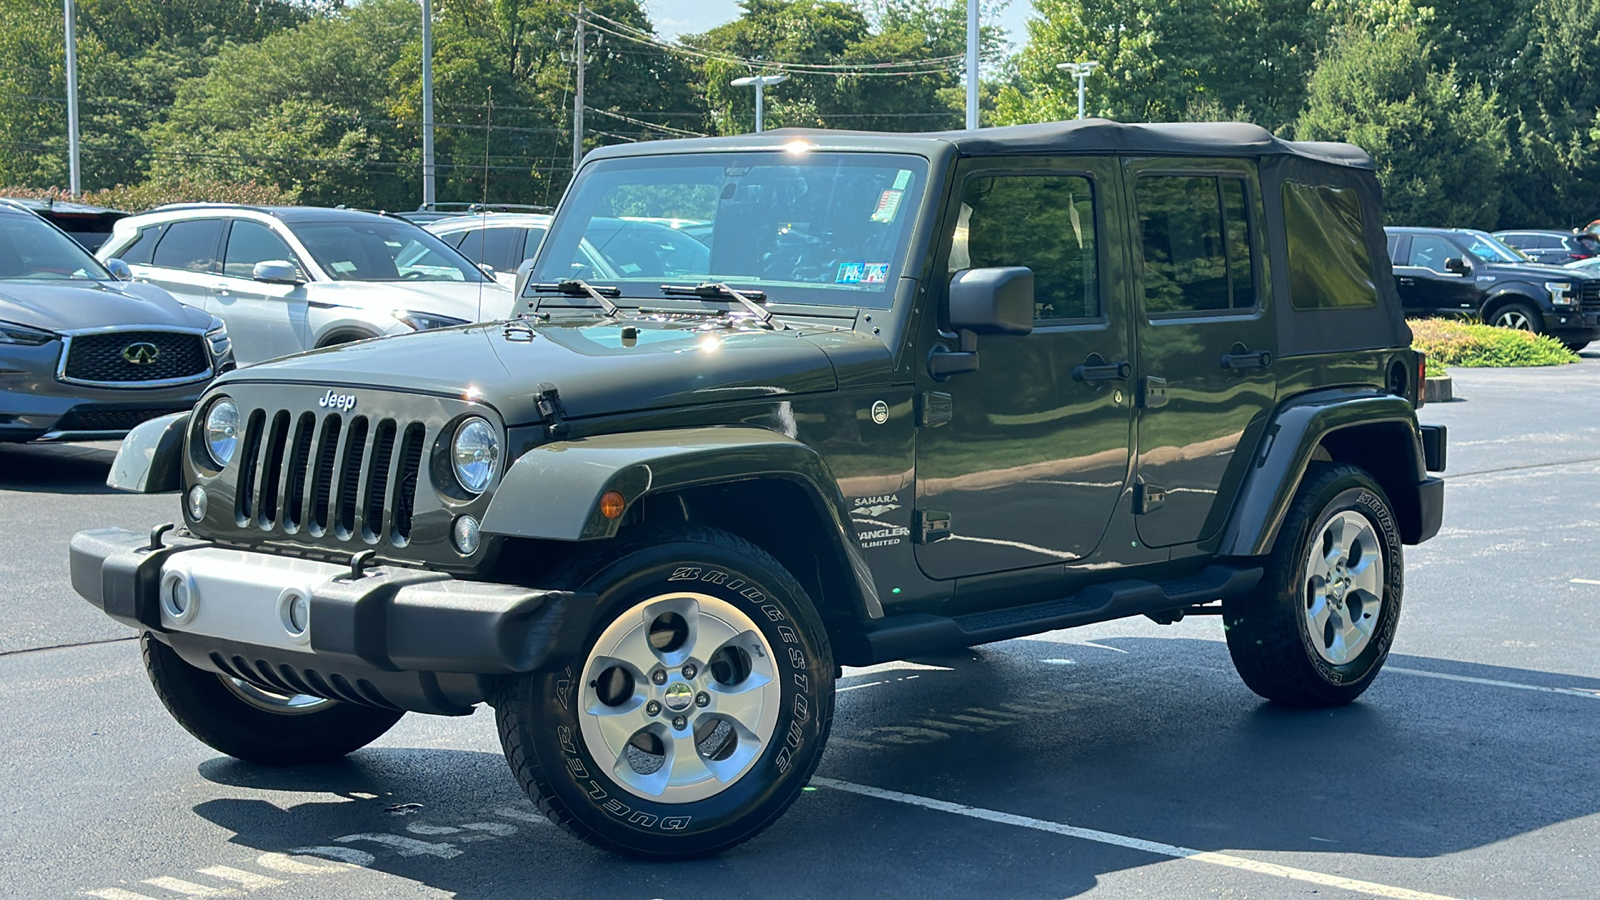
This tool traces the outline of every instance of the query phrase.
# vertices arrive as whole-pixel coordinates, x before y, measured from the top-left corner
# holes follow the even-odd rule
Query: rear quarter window
[[[1301,310],[1370,308],[1379,304],[1359,196],[1352,189],[1285,181],[1282,188],[1291,305]]]
[[[152,255],[164,229],[164,225],[157,224],[140,228],[132,240],[116,256],[128,264],[151,265]]]

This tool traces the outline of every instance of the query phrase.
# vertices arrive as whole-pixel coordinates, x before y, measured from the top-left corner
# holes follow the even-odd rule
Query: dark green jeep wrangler
[[[121,489],[182,492],[181,526],[144,535],[109,528],[79,533],[72,543],[72,583],[91,603],[138,630],[155,691],[182,725],[220,752],[267,764],[304,763],[344,755],[377,738],[406,711],[459,716],[491,703],[514,775],[551,818],[602,847],[653,857],[711,853],[751,837],[780,815],[814,773],[828,735],[839,670],[1122,617],[1220,614],[1239,674],[1261,696],[1298,707],[1350,703],[1370,685],[1389,651],[1402,605],[1402,547],[1434,536],[1442,521],[1444,432],[1417,426],[1420,366],[1394,292],[1371,159],[1351,145],[1287,143],[1249,124],[1127,125],[1094,120],[923,136],[800,131],[611,147],[589,154],[534,261],[521,271],[518,318],[334,348],[239,370],[221,377],[191,414],[149,422],[126,440],[109,481]]]

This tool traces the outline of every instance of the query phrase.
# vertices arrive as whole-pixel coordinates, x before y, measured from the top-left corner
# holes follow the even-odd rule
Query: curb
[[[1424,399],[1426,403],[1445,402],[1454,401],[1452,380],[1450,376],[1445,376],[1429,377],[1425,378],[1424,387]]]

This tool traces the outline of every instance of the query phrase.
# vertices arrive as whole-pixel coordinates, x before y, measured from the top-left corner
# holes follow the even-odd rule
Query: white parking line
[[[1572,578],[1569,583],[1592,585],[1600,585],[1600,580],[1580,578]]]
[[[1551,693],[1595,699],[1600,699],[1600,689],[1566,688],[1535,685],[1523,683],[1441,673],[1402,667],[1388,666],[1384,671],[1388,671],[1439,679],[1531,691]]]
[[[1395,900],[1452,900],[1444,896],[1269,863],[1231,855],[1188,848],[975,807],[894,791],[871,787],[818,776],[812,779],[812,784],[854,794],[906,804],[976,819],[1052,833],[1179,859],[1184,859],[1300,881]]]

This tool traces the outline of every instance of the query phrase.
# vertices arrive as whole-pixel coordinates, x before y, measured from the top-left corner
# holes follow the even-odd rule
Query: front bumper
[[[119,439],[139,423],[163,415],[191,408],[209,383],[210,375],[177,385],[112,387],[67,383],[56,378],[61,350],[60,342],[50,342],[36,347],[8,345],[0,365],[0,442],[102,440]],[[231,355],[213,361],[213,366],[232,368]]]
[[[594,595],[460,580],[435,572],[395,567],[373,568],[354,578],[349,567],[222,547],[207,542],[179,539],[154,548],[149,536],[114,527],[79,532],[71,541],[71,573],[74,590],[103,612],[168,644],[189,664],[280,692],[309,694],[352,703],[458,716],[488,698],[498,677],[555,667],[582,645]],[[309,622],[302,635],[292,632],[284,610],[296,594],[309,599]],[[176,615],[170,599],[177,583],[188,589],[189,603]]]
[[[1589,341],[1600,339],[1600,313],[1588,312],[1570,308],[1561,308],[1543,313],[1545,333],[1562,340],[1571,341]]]

